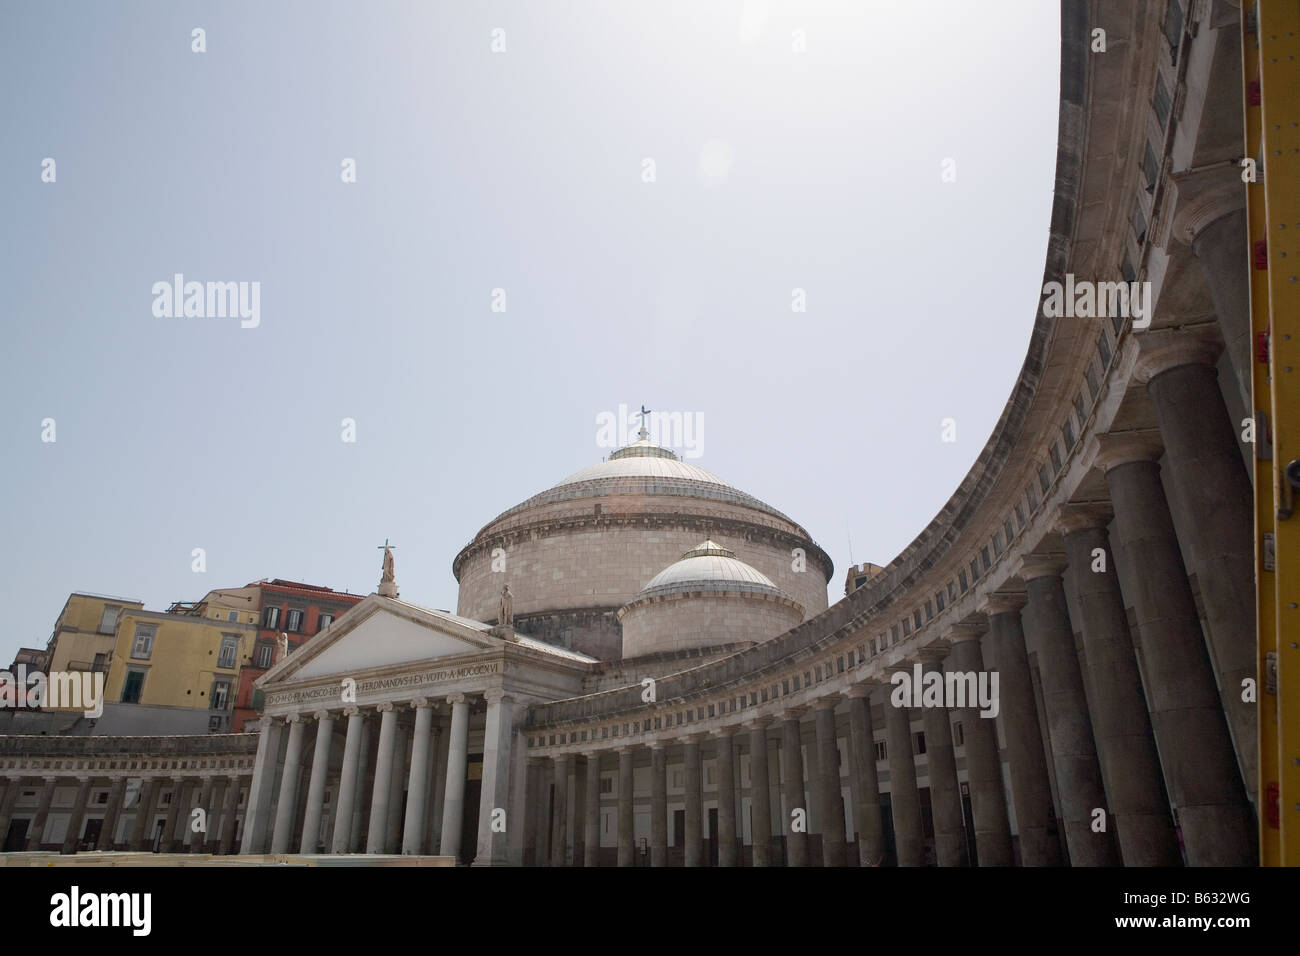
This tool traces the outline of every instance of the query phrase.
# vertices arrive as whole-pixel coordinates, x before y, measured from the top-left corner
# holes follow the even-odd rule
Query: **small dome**
[[[708,539],[685,553],[681,559],[657,574],[637,595],[637,600],[674,591],[709,590],[740,590],[771,594],[775,596],[787,597],[769,578],[751,566],[737,559],[734,552]]]
[[[606,460],[582,469],[559,482],[554,488],[602,479],[627,478],[681,479],[715,485],[740,497],[739,492],[726,482],[706,470],[683,461],[671,450],[644,439],[613,451]]]

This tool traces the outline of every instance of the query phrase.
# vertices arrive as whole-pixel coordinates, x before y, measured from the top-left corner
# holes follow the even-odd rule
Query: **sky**
[[[1053,191],[1059,84],[1059,9],[1050,0],[951,0],[335,2],[9,2],[0,7],[0,409],[0,595],[5,598],[0,667],[19,646],[43,647],[70,591],[142,599],[151,610],[263,578],[281,577],[367,594],[378,585],[383,540],[391,539],[403,600],[455,610],[454,555],[495,515],[609,454],[607,422],[624,406],[680,414],[693,428],[684,457],[795,518],[836,561],[830,599],[840,598],[849,561],[888,563],[931,521],[973,464],[1003,409],[1024,358],[1040,294]],[[177,274],[204,290],[192,311],[207,312],[206,283],[245,283],[246,313],[187,315],[163,301]]]

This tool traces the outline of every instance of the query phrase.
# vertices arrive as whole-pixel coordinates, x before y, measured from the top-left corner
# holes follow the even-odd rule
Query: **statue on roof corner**
[[[394,566],[394,562],[391,547],[385,544],[382,568],[381,583],[395,583]]]
[[[498,626],[503,627],[513,627],[513,599],[508,584],[503,586],[500,599]]]
[[[288,634],[282,631],[276,639],[276,651],[274,663],[278,664],[281,661],[288,655]]]

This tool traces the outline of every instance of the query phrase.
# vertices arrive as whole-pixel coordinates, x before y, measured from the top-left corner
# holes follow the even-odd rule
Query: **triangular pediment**
[[[463,622],[453,616],[382,597],[371,595],[352,609],[337,623],[314,637],[266,673],[257,683],[264,687],[282,682],[351,676],[362,672],[404,664],[490,653],[500,648],[502,641],[472,622]]]

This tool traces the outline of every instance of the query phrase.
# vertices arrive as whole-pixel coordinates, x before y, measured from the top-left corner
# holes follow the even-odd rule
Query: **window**
[[[1134,205],[1131,223],[1138,247],[1144,244],[1146,236],[1147,225],[1140,201],[1136,201]]]
[[[960,746],[964,745],[964,736],[963,727],[961,722],[957,722],[953,724],[953,737],[955,746]]]
[[[117,605],[105,605],[100,622],[98,631],[102,634],[112,634],[115,629],[118,617],[122,608]]]
[[[897,644],[899,637],[899,625],[896,624],[891,627],[891,644]]]
[[[217,710],[224,710],[228,709],[231,685],[230,678],[218,678],[213,682],[210,694],[210,709]]]
[[[1073,448],[1075,443],[1075,436],[1072,424],[1068,416],[1062,428],[1067,449]]]
[[[227,621],[233,623],[238,622],[238,610],[229,610],[227,616]]]
[[[1170,96],[1162,76],[1158,74],[1153,107],[1157,120],[1162,131],[1166,128],[1171,106]]]
[[[918,755],[926,754],[926,744],[925,733],[922,731],[913,734],[914,748],[914,753]]]
[[[1049,450],[1049,454],[1051,461],[1053,470],[1053,474],[1059,473],[1062,466],[1062,459],[1057,445],[1054,441]]]
[[[1099,383],[1095,367],[1091,363],[1086,370],[1086,381],[1091,398],[1095,400],[1099,390]]]
[[[1132,283],[1137,280],[1137,274],[1130,260],[1126,257],[1121,268],[1121,274],[1125,281]]]
[[[332,623],[334,618],[334,614],[320,613],[318,620],[318,631],[328,628]]]
[[[217,666],[223,668],[233,668],[236,664],[236,657],[239,639],[236,635],[224,634],[222,639]]]
[[[957,598],[957,594],[954,582],[950,581],[948,585],[948,595],[949,603],[955,602]]]
[[[1152,190],[1156,183],[1159,173],[1160,166],[1153,148],[1149,140],[1145,147],[1145,152],[1142,166],[1143,172],[1146,182],[1146,186],[1148,193]]]
[[[107,660],[108,656],[106,652],[104,653],[96,653],[92,668],[92,672],[107,673]]]
[[[916,629],[920,629],[922,626],[922,617],[920,608],[916,608],[913,613],[913,624]]]
[[[280,610],[278,607],[268,607],[263,610],[262,621],[262,626],[267,629],[273,629],[278,626]]]
[[[980,574],[978,559],[973,559],[970,564],[971,581],[978,581]]]
[[[1111,358],[1111,350],[1109,342],[1103,331],[1098,341],[1098,352],[1102,362],[1103,369],[1109,365]]]
[[[882,740],[875,743],[876,759],[878,761],[888,760],[887,747],[887,742]]]
[[[1170,46],[1171,64],[1176,64],[1181,43],[1184,24],[1184,13],[1178,0],[1170,0],[1166,13],[1163,29],[1164,35]]]
[[[152,626],[142,625],[136,625],[131,657],[145,660],[150,659],[155,638],[156,628]]]
[[[293,633],[301,632],[303,619],[303,611],[296,609],[291,609],[287,611],[286,620],[286,630]]]
[[[1018,529],[1023,530],[1025,523],[1024,511],[1020,504],[1015,504],[1015,513]]]
[[[1013,524],[1010,518],[1007,518],[1004,524],[1004,528],[1007,544],[1009,548],[1011,542],[1014,537],[1014,529]]]
[[[990,569],[991,565],[990,554],[988,546],[984,546],[981,550],[981,556],[982,568],[986,571]]]
[[[254,666],[261,669],[266,669],[270,667],[273,659],[273,646],[269,643],[261,643],[256,648],[255,655]]]
[[[959,572],[958,578],[961,592],[964,593],[968,588],[968,581],[966,572],[963,570]]]
[[[1043,493],[1047,492],[1050,486],[1051,481],[1047,467],[1044,463],[1039,470],[1039,484]]]
[[[937,608],[940,612],[944,610],[945,606],[945,596],[943,591],[938,591],[935,596],[935,600]]]
[[[927,622],[933,619],[933,602],[930,600],[926,600],[925,605],[925,613]]]
[[[127,671],[122,693],[121,702],[126,703],[139,703],[141,695],[145,672],[137,669]]]
[[[909,636],[911,632],[911,625],[909,620],[905,618],[902,622],[903,636]]]

